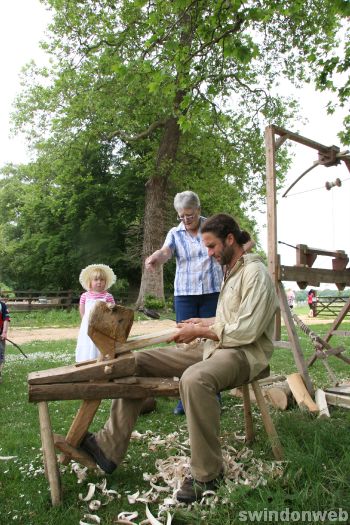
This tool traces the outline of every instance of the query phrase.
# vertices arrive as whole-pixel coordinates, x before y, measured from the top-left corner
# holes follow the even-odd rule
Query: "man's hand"
[[[213,318],[192,318],[185,320],[181,321],[181,323],[186,324],[192,324],[199,325],[203,327],[208,327],[215,323],[215,317],[211,317]]]
[[[197,338],[202,336],[200,328],[200,325],[191,323],[177,323],[178,330],[179,328],[178,333],[171,337],[167,342],[185,343],[189,343]]]

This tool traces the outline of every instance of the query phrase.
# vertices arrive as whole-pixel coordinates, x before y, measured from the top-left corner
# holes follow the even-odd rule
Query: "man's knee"
[[[185,370],[180,380],[180,391],[198,388],[202,388],[204,386],[215,389],[215,383],[214,379],[211,374],[208,373],[208,371],[204,370],[200,367],[196,366],[192,366]]]

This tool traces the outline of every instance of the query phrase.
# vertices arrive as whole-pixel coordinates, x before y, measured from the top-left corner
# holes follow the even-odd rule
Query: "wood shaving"
[[[101,502],[98,500],[91,500],[88,506],[91,511],[97,511],[101,506]]]
[[[88,484],[89,487],[87,495],[84,498],[83,496],[80,492],[79,497],[79,499],[82,501],[90,501],[93,497],[95,492],[96,486],[95,484],[91,483]]]
[[[84,514],[84,518],[86,518],[90,520],[94,523],[100,524],[101,522],[101,518],[99,516],[91,514]]]

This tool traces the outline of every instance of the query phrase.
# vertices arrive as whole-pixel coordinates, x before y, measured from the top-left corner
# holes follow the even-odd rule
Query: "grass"
[[[241,523],[252,523],[246,513],[256,511],[261,513],[271,511],[279,512],[324,511],[343,509],[350,513],[350,410],[332,408],[330,420],[319,420],[295,408],[285,412],[273,412],[273,418],[284,448],[285,458],[282,475],[277,477],[275,468],[268,474],[268,469],[275,464],[260,421],[257,417],[257,438],[252,448],[254,456],[237,459],[247,478],[259,479],[258,485],[229,482],[220,489],[218,502],[172,509],[173,525],[188,524],[233,525]],[[75,341],[50,341],[22,345],[29,358],[25,359],[11,346],[7,347],[7,361],[3,375],[4,381],[0,386],[0,426],[1,430],[0,457],[16,456],[12,459],[0,460],[0,524],[11,523],[33,525],[77,524],[81,521],[93,523],[83,516],[89,512],[86,502],[79,500],[79,494],[87,495],[88,484],[102,481],[92,472],[80,485],[70,467],[60,467],[64,493],[63,506],[55,508],[51,506],[49,488],[42,470],[37,406],[27,402],[27,373],[72,363],[74,359]],[[139,523],[145,519],[145,503],[129,504],[127,495],[151,489],[149,482],[143,479],[143,473],[156,474],[155,460],[182,453],[175,443],[187,441],[185,418],[172,416],[174,400],[162,398],[158,400],[157,410],[151,414],[140,417],[135,428],[144,435],[148,430],[148,437],[139,441],[132,440],[125,461],[107,480],[108,488],[116,490],[120,495],[96,512],[104,524],[116,523],[118,512],[137,509],[139,516],[134,523]],[[246,448],[239,438],[243,432],[243,412],[240,400],[225,392],[223,396],[223,410],[221,419],[223,447],[234,447],[239,455]],[[54,432],[62,434],[66,433],[79,405],[74,401],[48,403]],[[291,351],[277,348],[271,362],[272,373],[290,373],[296,370]],[[310,370],[313,382],[317,387],[329,384],[324,367],[318,361]],[[106,400],[102,404],[92,425],[92,431],[100,428],[108,417],[110,401]],[[333,357],[330,363],[340,378],[349,379],[350,367]],[[176,442],[168,448],[163,444],[153,445],[154,450],[149,449],[152,437],[164,438],[178,431]],[[306,355],[312,355],[312,347],[307,336],[301,333],[301,343]],[[313,325],[313,330],[322,336],[327,330],[327,325]],[[333,345],[347,344],[346,338],[331,339]],[[281,513],[281,519],[268,520],[274,523],[288,523]],[[158,502],[149,506],[155,516],[158,510]],[[350,324],[345,322],[342,329],[349,330]],[[339,521],[326,520],[322,523],[334,523]],[[259,523],[265,522],[262,514]]]
[[[43,328],[44,327],[72,327],[80,325],[80,316],[77,306],[70,309],[55,309],[41,310],[29,312],[24,312],[14,310],[10,312],[11,316],[11,325],[18,327]],[[175,320],[175,314],[170,310],[165,310],[160,312],[160,319],[167,319],[167,318]],[[135,321],[145,320],[150,319],[142,313],[135,311]]]

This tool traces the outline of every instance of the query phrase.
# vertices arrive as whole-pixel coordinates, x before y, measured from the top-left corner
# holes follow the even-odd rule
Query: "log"
[[[318,413],[318,408],[316,404],[312,399],[306,388],[305,384],[302,377],[299,373],[294,373],[287,376],[287,382],[298,405],[302,410],[307,410],[312,413]]]
[[[81,433],[82,428],[85,430],[81,438],[85,435],[86,429],[86,424],[92,414],[97,410],[100,400],[105,399],[128,398],[141,398],[163,396],[177,397],[179,394],[179,382],[166,378],[153,378],[132,376],[134,377],[117,379],[111,382],[97,382],[65,383],[38,385],[29,385],[29,400],[32,402],[43,401],[85,399],[87,404],[89,399],[89,405],[84,405],[84,410],[81,414],[78,424],[72,425],[71,430],[74,436]],[[77,447],[79,443],[75,444],[66,438],[71,445]],[[90,405],[92,412],[88,411]]]
[[[104,361],[94,361],[84,365],[81,363],[41,371],[33,372],[28,375],[28,384],[41,384],[64,383],[77,382],[93,380],[104,380],[130,376],[135,373],[135,356],[131,353],[117,356],[115,359]]]
[[[328,408],[325,392],[321,389],[317,389],[315,393],[315,400],[318,407],[319,413],[318,418],[329,418],[330,414]]]
[[[293,397],[290,389],[286,381],[281,383],[275,384],[271,387],[267,386],[261,390],[265,399],[271,406],[280,410],[285,410],[293,404]],[[230,391],[231,395],[238,397],[242,397],[242,388],[237,388]],[[249,396],[251,402],[256,403],[255,395],[251,387],[249,387]],[[261,385],[260,380],[258,385]],[[284,377],[283,375],[278,377]]]
[[[263,390],[264,396],[268,403],[274,407],[280,410],[286,410],[292,404],[293,400],[292,393],[287,382],[281,383],[275,386],[269,387]]]

